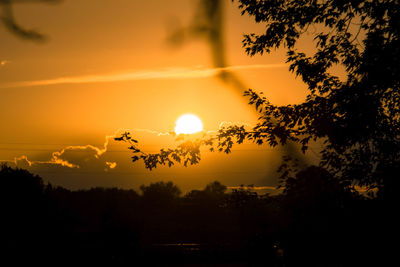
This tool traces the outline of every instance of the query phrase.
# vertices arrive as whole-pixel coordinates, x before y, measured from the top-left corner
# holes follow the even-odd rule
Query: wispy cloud
[[[5,84],[1,85],[0,88],[9,88],[24,87],[39,86],[63,84],[97,83],[126,81],[160,79],[183,79],[194,78],[211,77],[219,74],[225,71],[250,70],[259,69],[279,68],[287,66],[286,64],[255,64],[253,65],[239,65],[220,68],[189,67],[173,68],[168,68],[156,70],[128,71],[101,74],[78,76],[61,77],[42,80],[24,81]]]
[[[235,121],[237,122],[223,121],[219,124],[219,125],[217,130],[209,130],[205,132],[208,134],[214,134],[218,133],[218,131],[224,128],[231,126],[244,126],[246,130],[248,130],[254,127],[254,125],[251,125],[247,123],[243,122]]]

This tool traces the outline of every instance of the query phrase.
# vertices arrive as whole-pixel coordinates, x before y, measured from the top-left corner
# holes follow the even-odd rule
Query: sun
[[[176,134],[193,134],[198,132],[203,131],[203,126],[202,122],[199,117],[193,114],[184,114],[179,117],[176,122],[175,131]]]

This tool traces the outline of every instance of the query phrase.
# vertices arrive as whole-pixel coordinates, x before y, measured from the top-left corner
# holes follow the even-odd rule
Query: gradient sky
[[[165,1],[161,0],[134,1],[130,0],[94,0],[66,1],[56,5],[32,4],[15,5],[15,15],[18,22],[28,28],[38,29],[49,37],[43,44],[19,39],[0,26],[0,160],[12,162],[42,176],[46,181],[73,189],[100,186],[112,186],[137,189],[139,185],[162,180],[171,180],[179,185],[184,191],[203,187],[211,181],[218,180],[229,186],[254,184],[258,186],[274,186],[277,182],[273,174],[281,158],[282,150],[248,144],[236,146],[230,155],[205,152],[199,165],[186,168],[179,166],[170,168],[162,167],[152,171],[146,170],[141,162],[132,164],[127,146],[111,139],[120,129],[130,129],[139,140],[145,151],[154,152],[163,147],[175,147],[174,137],[159,134],[174,130],[176,118],[185,113],[194,113],[202,119],[206,131],[217,130],[221,122],[254,125],[257,119],[255,112],[247,104],[246,99],[235,93],[233,89],[219,80],[212,62],[209,44],[202,39],[191,39],[179,47],[172,47],[166,43],[170,22],[178,20],[185,26],[189,23],[196,8],[196,1],[182,0]],[[273,104],[291,104],[301,102],[305,96],[305,85],[287,70],[283,52],[279,50],[269,55],[250,57],[246,55],[241,43],[243,34],[262,31],[263,25],[255,24],[249,16],[241,16],[236,4],[226,0],[224,4],[227,69],[237,74],[247,87],[263,92]]]

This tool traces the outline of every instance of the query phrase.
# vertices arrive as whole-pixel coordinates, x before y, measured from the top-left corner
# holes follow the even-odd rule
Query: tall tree
[[[269,103],[265,98],[260,98],[255,92],[250,92],[251,102],[260,104],[261,120],[255,129],[256,134],[268,139],[273,146],[276,141],[283,143],[287,140],[300,141],[305,151],[310,140],[319,140],[324,141],[321,164],[344,181],[357,182],[363,185],[382,186],[393,178],[390,173],[400,165],[400,123],[399,72],[400,60],[399,56],[400,2],[395,0],[387,1],[294,1],[290,0],[270,1],[239,0],[242,12],[254,17],[256,21],[266,25],[265,33],[259,35],[253,34],[246,35],[243,42],[246,52],[250,55],[261,54],[283,46],[287,49],[287,61],[290,65],[290,71],[301,77],[308,87],[309,93],[306,100],[301,104],[278,107]],[[313,35],[314,52],[307,54],[297,48],[298,41],[306,33]],[[342,78],[333,74],[332,69],[335,65],[343,68],[345,74]],[[272,119],[277,123],[271,124]],[[315,28],[309,32],[310,27]]]

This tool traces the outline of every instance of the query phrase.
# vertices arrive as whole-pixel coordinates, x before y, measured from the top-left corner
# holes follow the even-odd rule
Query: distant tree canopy
[[[309,93],[305,101],[296,105],[276,106],[250,88],[244,95],[250,98],[249,104],[254,105],[260,115],[258,124],[250,131],[241,126],[233,126],[221,129],[216,136],[185,141],[175,149],[162,150],[155,154],[147,154],[140,150],[136,143],[131,148],[136,155],[133,160],[143,159],[149,169],[154,168],[159,164],[172,166],[175,162],[195,164],[200,160],[200,146],[210,146],[210,150],[217,150],[229,153],[233,144],[249,140],[259,144],[267,143],[272,146],[280,144],[284,145],[289,141],[299,143],[304,153],[310,142],[321,142],[321,158],[320,165],[328,170],[331,174],[347,184],[357,184],[381,188],[386,184],[393,184],[393,170],[400,166],[400,96],[399,88],[400,44],[399,40],[400,18],[400,1],[346,1],[282,0],[278,1],[238,0],[242,14],[249,14],[256,22],[265,24],[265,32],[261,34],[249,34],[244,36],[243,45],[249,56],[266,53],[281,47],[287,50],[286,62],[290,64],[289,70],[302,78],[308,87]],[[307,51],[301,51],[298,47],[298,41],[306,34],[313,37],[313,46]],[[343,75],[335,75],[331,68],[342,69]],[[121,140],[130,141],[122,136]],[[290,176],[288,171],[286,177]]]
[[[146,201],[154,203],[155,202],[162,204],[164,204],[176,199],[180,196],[181,192],[181,190],[175,185],[171,182],[155,182],[157,183],[152,183],[147,186],[143,185],[139,188],[142,192],[143,197]]]
[[[32,174],[26,170],[20,169],[14,169],[6,165],[2,165],[0,168],[0,183],[1,181],[0,194],[1,198],[7,199],[14,199],[20,201],[20,200],[30,202],[34,198],[43,194],[44,188],[45,188],[42,179],[38,176]]]

